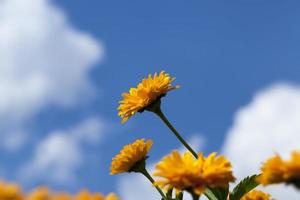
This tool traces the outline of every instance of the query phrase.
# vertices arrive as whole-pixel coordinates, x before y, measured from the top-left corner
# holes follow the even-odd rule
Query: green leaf
[[[237,185],[236,186],[233,190],[230,195],[230,200],[239,200],[246,194],[253,189],[259,185],[259,184],[256,180],[256,179],[258,175],[253,175],[251,176],[249,178],[249,176],[244,179]]]
[[[166,197],[172,199],[173,189],[174,188],[169,188],[166,194]]]
[[[176,195],[176,200],[183,200],[183,193],[181,192]]]
[[[214,194],[217,198],[219,200],[227,200],[228,195],[229,191],[229,190],[228,186],[227,188],[210,188],[210,189]]]
[[[207,188],[204,193],[205,196],[210,200],[218,200],[214,193],[213,193],[211,189]]]
[[[229,192],[228,186],[227,188],[212,188],[206,189],[205,193],[206,197],[210,200],[226,200]]]

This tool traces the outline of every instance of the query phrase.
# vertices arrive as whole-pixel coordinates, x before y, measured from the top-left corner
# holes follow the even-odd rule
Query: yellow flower
[[[270,200],[270,196],[271,198],[270,194],[262,192],[262,191],[257,190],[253,190],[242,197],[241,200]]]
[[[204,159],[203,171],[203,175],[202,175],[207,185],[212,188],[220,187],[225,188],[228,186],[229,182],[233,182],[236,180],[235,179],[232,173],[232,168],[231,164],[225,157],[221,156],[217,156],[217,154],[215,153],[211,153],[206,159],[202,158],[203,159]]]
[[[72,196],[70,194],[66,193],[58,193],[51,195],[51,199],[49,200],[73,200]]]
[[[150,150],[152,146],[153,142],[152,140],[147,140],[146,143],[144,139],[139,139],[137,140],[131,144],[124,146],[123,148],[118,155],[115,156],[112,160],[110,172],[111,176],[112,175],[125,172],[131,172],[136,165],[144,161],[147,157],[147,155]]]
[[[173,187],[179,190],[192,189],[195,193],[200,195],[205,190],[205,184],[201,172],[203,165],[203,159],[195,159],[191,153],[186,152],[182,157],[178,151],[173,151],[171,154],[163,158],[156,166],[156,170],[153,175],[161,177],[164,179],[155,182],[155,184],[163,188],[168,187]]]
[[[23,196],[21,189],[16,185],[12,184],[8,184],[4,182],[0,182],[0,199],[3,200],[23,200],[24,197]]]
[[[294,184],[296,187],[300,188],[300,152],[294,152],[293,151],[292,156],[291,160],[287,161],[283,160],[282,159],[279,155],[277,155],[271,158],[264,163],[261,169],[262,170],[262,174],[258,177],[258,182],[259,182],[263,185],[267,185],[271,184],[280,183]]]
[[[64,192],[60,193],[54,193],[51,191],[46,187],[40,187],[34,190],[28,194],[24,196],[20,188],[16,185],[12,184],[8,184],[0,181],[0,200],[119,200],[117,196],[113,193],[111,193],[105,197],[100,193],[91,193],[87,190],[83,190],[75,196],[71,196],[70,194]]]
[[[285,165],[286,167],[286,168],[284,175],[284,180],[285,178],[286,182],[293,183],[298,187],[300,188],[300,152],[296,152],[296,151],[292,153],[292,157],[290,161],[287,161]]]
[[[104,200],[104,196],[103,195],[99,193],[95,193],[93,194],[86,190],[82,190],[82,191],[78,193],[75,197],[75,200]]]
[[[182,157],[178,151],[173,151],[171,154],[163,158],[156,166],[156,170],[153,176],[158,176],[164,179],[158,181],[157,180],[155,184],[163,188],[168,187],[173,187],[180,191],[185,190],[191,190],[195,193],[199,195],[203,193],[206,187],[227,187],[229,182],[234,181],[234,177],[233,177],[230,164],[224,157],[220,156],[216,157],[216,153],[213,153],[206,158],[201,154],[198,155],[198,159],[194,158],[190,152],[186,152]]]
[[[50,193],[48,188],[46,187],[42,187],[38,188],[33,191],[29,194],[28,194],[26,199],[29,200],[49,200],[50,198]]]
[[[27,195],[26,200],[71,200],[73,199],[71,195],[67,193],[54,193],[50,191],[47,187],[41,187],[36,189],[29,194]]]
[[[119,112],[118,114],[122,119],[122,123],[126,122],[129,118],[135,114],[135,113],[144,111],[147,107],[167,94],[171,90],[179,88],[179,86],[172,86],[171,84],[175,79],[165,72],[163,70],[159,75],[155,73],[154,76],[148,74],[148,78],[143,79],[141,83],[138,84],[137,88],[131,88],[128,93],[122,93],[123,99],[119,102],[120,104],[118,108]]]
[[[113,193],[108,194],[105,198],[105,200],[119,200],[119,198]]]
[[[285,168],[285,164],[284,162],[279,155],[277,155],[269,159],[265,162],[261,168],[262,174],[258,177],[257,181],[263,185],[266,185],[283,182],[285,180],[283,179]]]

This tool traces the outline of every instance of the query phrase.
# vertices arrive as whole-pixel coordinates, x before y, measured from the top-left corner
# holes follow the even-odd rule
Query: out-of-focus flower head
[[[291,156],[291,159],[286,161],[287,160],[282,160],[282,158],[278,155],[276,155],[265,162],[261,168],[262,174],[257,178],[258,182],[265,186],[266,185],[281,183],[292,184],[298,188],[300,188],[300,152],[296,151],[294,151]]]
[[[18,185],[3,182],[2,180],[0,183],[0,199],[3,200],[23,200],[24,197],[22,192],[20,188],[20,187],[16,186]]]
[[[240,199],[242,200],[270,200],[271,196],[270,194],[257,190],[254,190],[249,192]]]

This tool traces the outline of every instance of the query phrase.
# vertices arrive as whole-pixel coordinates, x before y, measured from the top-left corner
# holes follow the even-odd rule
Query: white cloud
[[[291,151],[300,149],[300,125],[299,121],[300,117],[300,87],[298,86],[286,84],[276,84],[258,93],[250,103],[250,104],[240,109],[235,116],[234,123],[228,133],[224,146],[224,153],[233,163],[235,173],[239,179],[251,174],[258,173],[262,162],[277,152],[287,158]],[[271,187],[263,188],[273,194],[276,199],[284,199],[295,200],[300,198],[300,193],[295,191],[292,187],[285,188],[284,186],[275,186]]]
[[[25,128],[26,120],[31,119],[39,112],[48,105],[65,106],[72,106],[79,102],[88,99],[93,93],[93,86],[90,81],[88,74],[97,61],[103,57],[103,49],[101,44],[88,34],[75,29],[69,22],[63,12],[52,4],[50,0],[1,0],[0,5],[0,94],[0,131],[3,144],[10,142],[9,149],[13,149],[19,147],[22,143],[19,136],[15,141],[6,141],[4,135],[9,133],[11,137]]]
[[[34,151],[33,157],[28,162],[25,166],[22,166],[19,175],[22,180],[30,180],[31,183],[37,181],[45,181],[62,184],[65,183],[71,183],[76,181],[76,170],[81,166],[84,161],[84,150],[83,145],[86,144],[92,145],[100,142],[105,128],[102,120],[98,118],[90,118],[67,130],[58,130],[52,132],[38,144]]]
[[[131,174],[122,175],[124,176],[120,178],[118,185],[118,189],[120,194],[123,200],[142,200],[140,199],[147,200],[160,199],[160,197],[157,191],[156,190],[146,178],[139,174],[129,173]],[[205,139],[202,135],[196,134],[195,134],[191,136],[191,137],[188,141],[191,146],[198,151],[204,148],[205,143]],[[152,174],[154,170],[154,167],[156,162],[152,163],[147,164],[147,168],[150,174]],[[187,150],[184,147],[180,147],[179,151],[184,152]],[[185,199],[187,200],[191,199],[189,195],[190,194],[184,194],[186,195]]]

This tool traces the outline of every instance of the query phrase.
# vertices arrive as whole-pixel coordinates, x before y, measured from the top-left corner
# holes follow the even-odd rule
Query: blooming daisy
[[[217,156],[214,152],[206,158],[201,154],[199,154],[197,159],[193,157],[193,156],[190,152],[186,152],[182,157],[178,151],[173,151],[171,154],[163,158],[156,166],[156,170],[153,176],[158,176],[163,179],[156,181],[156,185],[157,185],[163,188],[166,187],[173,187],[180,191],[184,190],[191,191],[197,195],[201,195],[207,187],[228,187],[229,182],[233,182],[234,178],[232,174],[231,165],[223,156]]]
[[[129,92],[122,94],[123,98],[119,103],[120,104],[118,108],[119,112],[118,114],[122,119],[122,123],[126,122],[133,115],[138,112],[143,112],[145,109],[165,95],[171,90],[179,88],[179,86],[172,86],[172,83],[175,79],[165,72],[163,70],[160,74],[148,75],[149,76],[141,81],[136,88],[130,88]]]
[[[148,140],[146,141],[143,139],[139,139],[134,142],[123,147],[119,154],[115,156],[112,160],[110,171],[111,175],[127,172],[135,171],[135,167],[139,167],[138,166],[139,163],[144,162],[147,157],[147,155],[150,150],[152,146],[153,142],[152,140]]]

